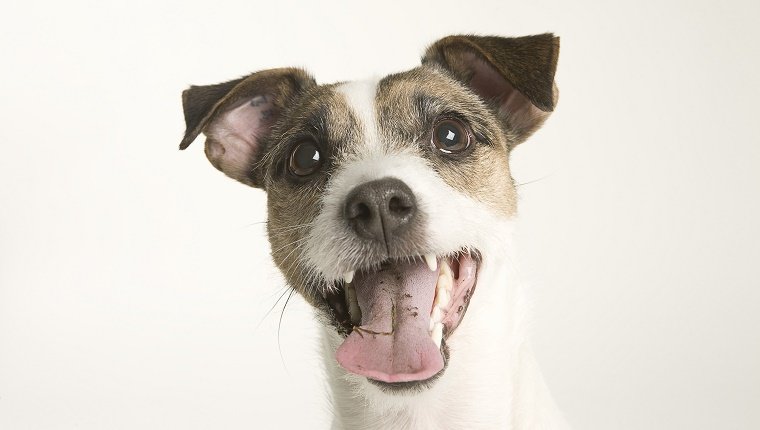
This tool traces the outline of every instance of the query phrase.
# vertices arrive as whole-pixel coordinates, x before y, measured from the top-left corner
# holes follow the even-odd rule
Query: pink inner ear
[[[274,108],[271,95],[257,95],[246,99],[234,108],[220,114],[210,125],[204,133],[209,137],[206,143],[206,154],[213,165],[231,177],[244,182],[249,182],[251,163],[260,148],[260,139],[272,125],[274,114]]]
[[[470,83],[471,88],[485,100],[497,102],[499,112],[518,133],[529,130],[540,124],[549,113],[541,111],[534,105],[508,81],[490,65],[472,53],[467,53],[466,58],[473,74]]]

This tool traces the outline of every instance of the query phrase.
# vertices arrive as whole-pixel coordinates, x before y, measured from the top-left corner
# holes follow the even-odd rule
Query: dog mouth
[[[443,256],[429,255],[387,260],[378,265],[348,273],[343,281],[337,282],[333,291],[326,294],[325,299],[340,332],[345,338],[336,353],[337,362],[349,372],[367,377],[372,382],[384,389],[405,389],[430,383],[445,369],[449,356],[446,341],[462,321],[475,288],[480,260],[478,252],[463,251]]]

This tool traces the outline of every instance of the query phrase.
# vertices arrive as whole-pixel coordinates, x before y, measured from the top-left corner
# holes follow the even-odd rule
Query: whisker
[[[289,373],[283,356],[281,347],[280,336],[281,328],[284,314],[288,304],[292,296],[295,292],[296,289],[290,288],[290,293],[287,298],[283,306],[279,320],[278,325],[277,339],[279,354],[284,368],[287,374]]]
[[[294,254],[294,252],[299,250],[304,246],[306,245],[306,242],[297,243],[293,250],[290,251],[283,259],[281,263],[282,265],[286,265],[285,264],[290,257]]]
[[[287,294],[290,287],[286,286],[283,291],[272,306],[270,308],[260,320],[259,322],[254,329],[254,332],[257,331],[260,326],[264,321],[271,313],[279,303],[286,294]]]
[[[274,232],[278,232],[295,230],[312,226],[312,223],[304,223],[306,224],[301,224],[295,225],[285,226],[277,228],[273,228],[268,231]]]
[[[516,187],[520,187],[526,185],[538,182],[543,180],[546,179],[552,175],[553,174],[548,174],[546,175],[545,175],[536,179],[525,182],[519,183],[520,184],[515,184]]]
[[[305,237],[301,238],[286,244],[270,252],[275,253],[289,246],[297,245],[296,250],[304,241],[308,239],[308,237]]]

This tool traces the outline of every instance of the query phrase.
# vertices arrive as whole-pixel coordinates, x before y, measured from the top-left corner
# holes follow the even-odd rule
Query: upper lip
[[[421,258],[425,261],[428,266],[432,271],[436,270],[437,266],[437,262],[438,256],[434,253],[430,252],[419,256],[414,258]],[[356,273],[356,269],[351,269],[344,272],[343,277],[344,282],[347,284],[351,283]]]

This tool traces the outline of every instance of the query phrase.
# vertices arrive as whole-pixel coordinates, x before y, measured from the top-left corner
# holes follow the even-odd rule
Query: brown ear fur
[[[186,130],[179,149],[185,150],[204,129],[222,107],[231,105],[240,99],[252,94],[265,93],[279,95],[276,100],[280,102],[277,107],[281,109],[285,100],[295,92],[315,83],[312,77],[303,70],[295,68],[280,68],[260,71],[239,79],[217,84],[204,86],[193,86],[182,92],[182,101],[186,126]]]
[[[437,64],[450,72],[460,81],[469,86],[487,102],[495,102],[509,124],[517,133],[519,142],[536,130],[556,105],[557,92],[554,80],[559,51],[559,38],[548,32],[547,34],[510,38],[483,36],[456,35],[443,38],[429,47],[422,59],[422,64]],[[492,75],[502,82],[485,82],[492,79],[487,75]],[[520,100],[515,100],[514,90],[520,93]],[[521,100],[530,103],[530,108],[521,105]]]
[[[180,144],[180,149],[186,149],[202,132],[207,135],[205,152],[212,165],[232,178],[251,186],[260,186],[260,179],[258,173],[251,170],[256,161],[262,154],[261,145],[282,112],[304,88],[315,85],[313,78],[303,70],[294,68],[282,68],[261,71],[242,78],[218,84],[205,86],[192,86],[183,92],[182,98],[186,128],[184,136]],[[234,110],[239,109],[241,104],[253,98],[263,99],[266,105],[256,118],[236,117],[235,130],[223,129],[221,134],[212,132],[221,124],[225,124]],[[250,124],[251,129],[247,129],[245,124]]]
[[[237,85],[246,78],[241,78],[234,80],[209,86],[197,86],[193,85],[182,93],[182,100],[186,129],[184,136],[180,144],[180,149],[184,150],[191,144],[200,133],[203,126],[208,121],[209,115],[212,111],[215,104],[221,100],[226,95]]]

